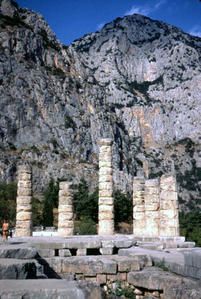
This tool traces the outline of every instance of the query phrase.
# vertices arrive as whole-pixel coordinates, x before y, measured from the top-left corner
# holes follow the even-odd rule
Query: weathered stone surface
[[[160,180],[160,189],[161,187],[160,196],[160,236],[178,236],[179,234],[179,211],[178,204],[177,187],[176,178],[170,175],[163,175]]]
[[[0,261],[0,279],[25,279],[36,278],[36,266],[33,260],[22,260],[10,258],[8,259],[1,258]]]
[[[113,192],[113,187],[112,164],[112,139],[101,139],[99,142],[100,147],[99,154],[99,207],[98,218],[99,222],[98,231],[99,235],[110,235],[114,234],[114,207],[112,194]],[[110,175],[106,175],[105,173],[110,173]]]
[[[20,248],[20,246],[14,246],[16,245],[9,246],[3,245],[5,246],[0,246],[0,259],[3,258],[21,259],[32,259],[37,257],[38,255],[38,251],[34,248]]]
[[[117,266],[116,262],[109,258],[108,258],[101,256],[85,256],[81,257],[72,257],[63,259],[62,272],[67,273],[83,273],[87,275],[106,274],[116,274],[117,270]]]
[[[133,285],[137,287],[144,288],[150,290],[157,290],[161,291],[171,284],[172,285],[175,283],[181,284],[182,282],[182,277],[179,277],[169,272],[166,272],[158,268],[152,267],[148,268],[146,268],[141,271],[133,272],[128,273],[128,282]]]
[[[139,177],[135,177],[133,183],[133,232],[135,236],[156,237],[163,236],[168,237],[174,237],[179,235],[178,206],[178,198],[176,188],[176,179],[171,175],[163,175],[160,180],[158,179],[146,179]]]
[[[42,299],[46,298],[51,299],[59,298],[64,299],[102,299],[102,292],[99,286],[95,284],[87,282],[80,282],[61,280],[52,279],[48,280],[49,279],[41,280],[30,280],[32,279],[24,281],[12,281],[12,285],[9,280],[0,281],[0,294],[1,298],[5,299],[16,298],[21,299],[25,298],[30,299]]]
[[[104,248],[100,248],[100,253],[103,255],[112,255],[113,253],[114,248],[112,247],[108,247]]]
[[[67,257],[71,256],[71,253],[69,249],[60,249],[59,252],[59,256],[62,257]]]
[[[16,212],[16,223],[15,236],[20,237],[24,237],[33,235],[32,234],[32,207],[31,203],[32,189],[31,172],[31,168],[27,165],[21,165],[18,170],[19,175],[18,176],[17,198],[16,203],[17,203]]]
[[[73,207],[72,184],[69,182],[61,182],[59,185],[60,190],[59,191],[59,197],[58,216],[58,235],[64,237],[73,235],[74,227],[74,220]]]

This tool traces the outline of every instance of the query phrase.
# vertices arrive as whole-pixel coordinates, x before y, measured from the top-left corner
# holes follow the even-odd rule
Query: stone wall
[[[141,177],[135,177],[133,185],[133,232],[135,236],[139,236],[156,237],[160,236],[169,237],[174,237],[179,235],[179,221],[178,214],[179,216],[178,203],[177,189],[176,180],[174,176],[168,175],[164,175],[159,179],[145,179]]]
[[[24,237],[33,235],[32,234],[32,202],[31,204],[32,196],[32,183],[31,178],[32,180],[31,168],[28,166],[24,165],[19,167],[18,172],[17,198],[16,203],[17,203],[16,210],[16,227],[15,236],[20,237]]]

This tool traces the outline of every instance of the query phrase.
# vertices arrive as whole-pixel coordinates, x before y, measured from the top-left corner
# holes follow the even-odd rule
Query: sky
[[[56,0],[16,0],[21,7],[26,7],[42,14],[60,41],[66,45],[70,44],[73,40],[77,39],[88,33],[94,32],[100,30],[105,24],[110,22],[116,18],[135,13],[138,13],[144,15],[156,20],[160,20],[180,28],[184,31],[196,36],[201,36],[201,0]]]

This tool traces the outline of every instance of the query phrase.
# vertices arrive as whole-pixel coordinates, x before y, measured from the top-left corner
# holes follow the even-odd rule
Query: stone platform
[[[184,237],[164,238],[136,238],[132,235],[123,235],[101,236],[75,236],[66,238],[56,237],[37,237],[15,238],[10,239],[6,242],[0,242],[0,279],[6,279],[10,281],[11,292],[10,297],[16,290],[21,294],[18,298],[24,298],[23,292],[25,291],[26,298],[88,298],[86,294],[81,297],[68,297],[68,292],[62,287],[69,281],[69,287],[81,289],[75,282],[84,281],[91,284],[89,288],[91,293],[96,292],[98,297],[93,298],[101,298],[97,287],[100,286],[106,291],[117,284],[121,283],[127,286],[132,287],[137,299],[145,299],[148,294],[152,298],[170,299],[175,298],[181,299],[186,298],[186,294],[191,294],[189,298],[200,298],[198,297],[192,297],[200,291],[201,269],[201,248],[193,248],[194,242],[185,242]],[[47,297],[28,297],[29,290],[35,294],[39,291],[35,289],[36,281],[40,282],[38,286],[42,288],[41,294],[45,295],[45,290],[47,290]],[[1,296],[4,294],[3,281],[0,281],[0,298],[9,298],[9,290],[5,290],[6,297]],[[181,281],[185,288],[186,292],[180,291],[181,297],[176,297],[177,291],[181,285]],[[33,283],[33,289],[28,281],[27,278],[32,279]],[[56,281],[55,286],[48,280]],[[42,277],[45,280],[43,285],[41,281]],[[23,279],[24,283],[20,283]],[[154,283],[150,283],[153,279]],[[193,289],[194,293],[190,293]]]

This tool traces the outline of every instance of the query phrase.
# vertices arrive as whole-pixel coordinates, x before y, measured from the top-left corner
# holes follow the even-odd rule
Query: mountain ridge
[[[35,192],[39,193],[51,177],[62,179],[73,179],[76,184],[82,176],[90,183],[92,190],[97,184],[98,152],[97,140],[102,137],[111,137],[114,141],[113,151],[114,181],[117,189],[132,190],[132,177],[147,168],[151,178],[170,171],[176,173],[179,186],[180,202],[182,207],[194,204],[199,206],[201,177],[200,115],[201,51],[201,39],[189,35],[172,26],[140,15],[126,16],[105,25],[99,32],[88,34],[66,47],[59,43],[54,34],[49,32],[49,28],[41,17],[37,18],[37,14],[14,6],[10,0],[1,0],[0,4],[2,13],[2,5],[8,6],[7,12],[11,11],[9,18],[2,17],[0,22],[1,30],[0,40],[3,70],[0,74],[0,90],[2,97],[0,108],[1,113],[0,126],[1,145],[0,158],[0,167],[1,179],[9,180],[15,179],[17,164],[27,161],[33,165],[34,171]],[[11,23],[14,15],[18,15],[18,24]]]

